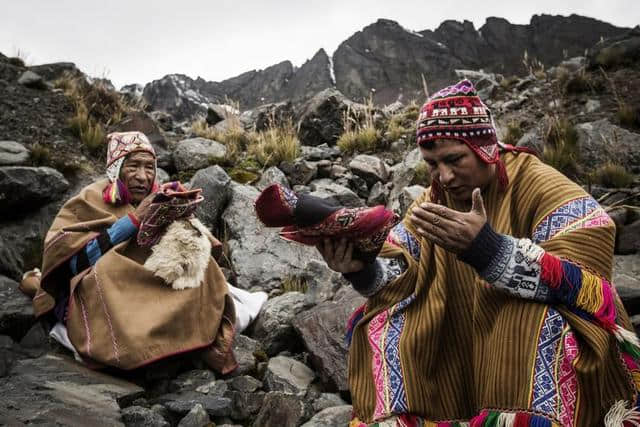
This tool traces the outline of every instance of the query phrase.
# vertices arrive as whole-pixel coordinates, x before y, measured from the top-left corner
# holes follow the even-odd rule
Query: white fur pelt
[[[155,276],[162,278],[176,290],[199,287],[203,279],[210,261],[212,247],[207,228],[196,218],[178,220],[169,225],[161,239],[152,248],[152,255],[146,260],[144,267],[153,272]]]

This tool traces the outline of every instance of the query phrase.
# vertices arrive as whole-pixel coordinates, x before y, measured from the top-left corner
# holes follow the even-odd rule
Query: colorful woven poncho
[[[348,325],[350,338],[349,375],[355,418],[350,425],[411,426],[576,426],[627,425],[638,414],[624,409],[637,406],[640,379],[638,342],[614,288],[610,283],[615,226],[602,208],[578,186],[530,154],[502,153],[509,185],[502,189],[496,179],[483,193],[488,219],[493,230],[512,239],[516,256],[512,265],[494,265],[482,275],[448,251],[419,238],[408,218],[394,228],[380,254],[382,259],[401,258],[408,267],[374,295],[353,316]],[[440,203],[460,210],[445,193]],[[431,200],[429,189],[415,204]],[[513,279],[501,283],[505,276]]]

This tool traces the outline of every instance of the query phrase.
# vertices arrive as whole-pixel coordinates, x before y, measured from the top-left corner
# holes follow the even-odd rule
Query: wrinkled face
[[[494,177],[495,167],[485,163],[463,142],[452,139],[441,139],[435,141],[433,145],[429,148],[420,147],[421,153],[429,168],[431,179],[437,180],[452,199],[462,203],[470,203],[474,187],[485,189]]]
[[[126,186],[131,196],[131,203],[135,205],[139,203],[151,192],[155,178],[155,159],[149,152],[135,152],[128,155],[123,163],[120,173],[120,179]]]

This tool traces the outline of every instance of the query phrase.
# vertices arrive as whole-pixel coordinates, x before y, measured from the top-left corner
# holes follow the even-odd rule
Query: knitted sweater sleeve
[[[366,264],[363,270],[353,273],[348,273],[343,275],[347,280],[351,282],[355,290],[366,297],[370,297],[374,295],[394,280],[405,272],[408,266],[403,257],[397,257],[389,258],[377,257],[373,262]],[[403,248],[409,252],[414,259],[419,260],[420,256],[420,245],[417,239],[411,232],[406,229],[405,225],[401,222],[392,229],[387,239],[387,243]]]
[[[130,238],[137,232],[139,224],[133,215],[125,215],[119,219],[107,229],[103,231],[95,238],[91,240],[70,259],[69,264],[72,275],[76,275],[80,272],[93,265],[98,261],[101,256],[114,246]]]
[[[525,238],[518,238],[498,233],[497,234],[487,222],[476,237],[468,250],[459,255],[459,259],[473,267],[489,284],[516,297],[551,304],[564,304],[573,311],[597,322],[606,321],[610,314],[602,311],[602,301],[593,301],[591,290],[595,287],[610,289],[610,284],[603,279],[582,268],[574,262],[560,258],[546,251],[540,246]]]

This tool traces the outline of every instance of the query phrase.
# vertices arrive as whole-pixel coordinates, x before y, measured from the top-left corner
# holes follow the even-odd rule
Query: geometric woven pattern
[[[393,414],[401,414],[409,412],[399,351],[399,342],[405,323],[405,317],[404,309],[415,299],[412,295],[378,314],[369,322],[368,335],[372,356],[372,367],[374,382],[376,390],[376,404],[374,412],[374,419],[379,420],[386,418]]]
[[[562,347],[562,342],[563,330],[565,326],[565,321],[559,312],[552,308],[549,308],[541,328],[538,342],[534,372],[532,380],[533,388],[530,400],[530,408],[552,416],[556,416],[556,408],[558,401],[558,390],[556,386],[557,381],[556,374],[556,364],[558,360],[558,354]]]
[[[557,235],[581,228],[599,227],[610,223],[611,219],[593,198],[589,196],[585,196],[570,201],[555,210],[546,216],[538,225],[534,230],[532,240],[537,243],[549,240]]]
[[[420,260],[420,244],[418,240],[408,231],[402,222],[394,227],[389,234],[387,241],[392,244],[396,246],[401,246],[405,248],[415,260]]]

